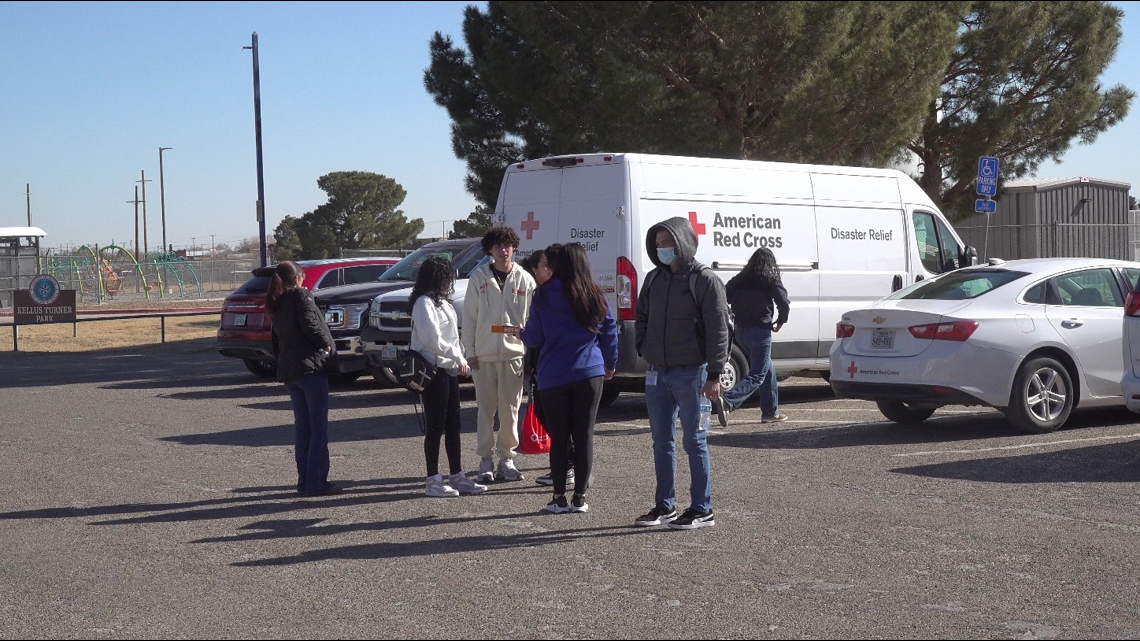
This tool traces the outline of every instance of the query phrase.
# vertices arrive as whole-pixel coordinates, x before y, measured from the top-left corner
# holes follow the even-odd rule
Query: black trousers
[[[546,421],[544,425],[551,438],[550,462],[554,494],[563,494],[566,490],[566,476],[569,460],[568,447],[572,437],[574,445],[573,464],[575,472],[575,493],[585,493],[588,487],[593,465],[593,432],[603,384],[604,377],[599,376],[573,382],[538,392]]]
[[[426,427],[424,446],[428,477],[439,473],[440,439],[443,437],[451,475],[462,471],[460,440],[460,403],[458,378],[440,369],[422,394]]]

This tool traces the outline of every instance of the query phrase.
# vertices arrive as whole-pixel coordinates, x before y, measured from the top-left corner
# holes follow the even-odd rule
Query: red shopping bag
[[[532,455],[539,454],[546,454],[550,453],[551,439],[538,418],[535,409],[535,404],[530,402],[523,419],[520,434],[520,440],[519,451],[524,454]]]

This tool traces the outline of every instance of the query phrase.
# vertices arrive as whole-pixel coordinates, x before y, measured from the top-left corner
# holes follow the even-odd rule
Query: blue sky
[[[475,201],[463,188],[464,165],[451,152],[448,118],[423,89],[422,73],[428,62],[428,40],[436,29],[461,42],[462,9],[468,2],[275,4],[269,3],[0,3],[0,226],[26,225],[25,184],[31,183],[33,224],[48,232],[47,245],[130,243],[134,234],[133,194],[142,169],[146,171],[150,249],[161,245],[158,146],[174,148],[164,153],[167,240],[176,247],[235,241],[257,235],[251,55],[243,50],[255,30],[259,36],[268,233],[287,215],[299,216],[327,200],[315,183],[320,174],[343,170],[370,170],[396,179],[409,192],[402,208],[409,217],[425,219],[425,235],[437,235],[473,210]],[[1046,163],[1037,177],[1086,176],[1140,183],[1140,104],[1134,104],[1130,117],[1089,146],[1074,146],[1060,164]],[[1125,2],[1124,40],[1114,63],[1103,78],[1106,85],[1121,83],[1140,92],[1140,60],[1140,12]]]

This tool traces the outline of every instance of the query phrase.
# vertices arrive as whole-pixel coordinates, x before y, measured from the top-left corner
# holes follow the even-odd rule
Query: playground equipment
[[[82,245],[74,255],[50,257],[46,259],[45,271],[58,279],[64,287],[75,288],[81,298],[101,302],[126,293],[143,294],[148,301],[155,293],[160,299],[174,293],[175,284],[179,297],[186,298],[189,288],[196,288],[198,297],[202,297],[202,287],[192,264],[178,256],[164,252],[149,253],[141,262],[126,248],[112,244],[104,247]]]

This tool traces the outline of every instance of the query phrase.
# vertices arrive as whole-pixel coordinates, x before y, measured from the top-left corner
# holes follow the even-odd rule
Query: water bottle
[[[709,431],[711,424],[711,420],[712,406],[710,401],[707,397],[701,396],[699,410],[699,431]]]

